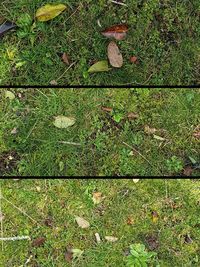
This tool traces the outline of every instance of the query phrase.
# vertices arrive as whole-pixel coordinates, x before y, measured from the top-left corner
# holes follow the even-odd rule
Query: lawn
[[[1,218],[1,236],[6,237],[14,237],[27,236],[32,240],[4,241],[0,249],[0,266],[13,267],[25,266],[38,267],[62,267],[66,266],[87,267],[129,267],[126,263],[129,253],[129,246],[137,243],[144,244],[148,252],[152,251],[156,253],[148,267],[187,267],[199,267],[200,211],[200,204],[199,193],[200,181],[192,179],[177,179],[139,180],[136,184],[132,179],[106,180],[78,180],[72,179],[66,180],[62,179],[54,180],[47,179],[41,180],[23,179],[16,181],[4,179],[0,181],[2,193],[1,206],[2,213]],[[83,218],[91,225],[83,230],[75,220],[75,215]],[[105,239],[107,235],[118,239],[111,243]],[[69,253],[70,249],[78,249],[79,256]],[[94,201],[94,197],[98,193],[100,197],[98,203]],[[101,242],[97,243],[95,233],[99,234]],[[137,265],[128,265],[133,267]]]
[[[24,176],[88,176],[92,177],[97,176],[147,176],[151,175],[161,177],[166,175],[179,176],[196,176],[200,175],[199,132],[200,128],[199,113],[200,89],[106,89],[101,88],[81,89],[60,89],[56,88],[46,89],[0,89],[0,175],[7,176],[19,175]],[[74,125],[64,128],[57,128],[54,124],[59,115],[74,119]]]
[[[66,85],[191,85],[199,85],[199,49],[200,27],[199,18],[200,4],[199,0],[187,1],[164,1],[158,0],[146,1],[118,1],[126,4],[126,6],[103,0],[99,1],[71,1],[65,0],[52,2],[65,4],[68,8],[54,19],[47,22],[34,21],[37,9],[49,2],[38,0],[3,0],[0,9],[0,24],[6,19],[17,23],[19,27],[16,31],[6,33],[0,41],[0,85],[47,85],[51,84]],[[129,29],[125,40],[116,41],[125,61],[121,68],[113,68],[107,72],[94,73],[88,74],[88,70],[91,65],[98,61],[107,59],[107,48],[109,40],[100,33],[109,26],[123,23],[128,24]],[[69,65],[63,62],[61,58],[65,52],[69,59]],[[137,57],[138,64],[129,62],[132,56]],[[30,18],[30,26],[25,25],[27,14]]]

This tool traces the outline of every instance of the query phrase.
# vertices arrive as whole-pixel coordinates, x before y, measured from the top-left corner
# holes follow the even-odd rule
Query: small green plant
[[[166,165],[169,172],[170,171],[172,173],[176,173],[180,172],[183,168],[183,164],[182,160],[181,160],[177,157],[176,156],[172,156],[169,160],[166,161]]]
[[[152,258],[158,254],[154,252],[147,252],[145,248],[145,245],[139,243],[135,243],[137,244],[130,245],[130,255],[127,257],[126,262],[127,263],[126,266],[129,267],[145,267],[149,266],[146,264],[152,262]]]
[[[19,28],[17,34],[19,38],[28,38],[33,46],[35,39],[35,33],[34,29],[36,28],[36,24],[31,22],[33,22],[33,21],[31,17],[27,12],[19,17],[17,21],[17,25]]]
[[[123,112],[119,110],[116,110],[112,112],[112,116],[114,121],[118,123],[122,120],[124,116],[124,112]]]

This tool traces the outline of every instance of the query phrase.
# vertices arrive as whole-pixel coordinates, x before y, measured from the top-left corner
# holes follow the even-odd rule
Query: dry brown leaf
[[[130,58],[130,62],[135,64],[139,64],[138,58],[135,56],[131,56]]]
[[[144,129],[145,133],[150,134],[154,134],[157,130],[158,129],[152,128],[151,128],[147,125],[145,125]]]
[[[73,254],[72,249],[67,249],[66,253],[65,254],[65,260],[70,263],[72,262],[73,258]]]
[[[95,233],[95,236],[97,243],[100,243],[101,241],[99,233]]]
[[[127,35],[128,27],[126,24],[122,24],[118,25],[115,25],[107,28],[101,33],[106,37],[111,38],[115,38],[117,40],[121,40],[125,39],[126,35]]]
[[[109,61],[112,66],[117,68],[121,68],[123,64],[123,58],[121,53],[117,45],[114,41],[111,41],[108,46],[107,52]]]
[[[32,243],[32,246],[35,247],[39,247],[43,245],[45,243],[46,239],[47,238],[41,237],[34,239]]]
[[[183,172],[184,175],[187,176],[191,176],[193,171],[193,168],[190,166],[186,166]]]
[[[99,204],[102,200],[102,193],[100,192],[94,192],[93,195],[92,199],[94,204]]]
[[[79,227],[83,228],[84,229],[90,227],[90,223],[83,218],[78,216],[76,216],[75,219]]]
[[[105,236],[105,239],[110,242],[115,242],[119,239],[117,237],[111,236]]]
[[[65,64],[70,65],[69,60],[69,59],[68,55],[64,52],[62,56],[62,59]]]
[[[104,111],[108,112],[112,112],[113,109],[109,107],[102,107],[101,109]]]
[[[135,119],[139,118],[139,115],[138,114],[133,112],[129,112],[127,116],[129,119]]]
[[[128,225],[133,225],[134,223],[134,222],[133,218],[129,216],[127,219],[127,221],[126,221]]]

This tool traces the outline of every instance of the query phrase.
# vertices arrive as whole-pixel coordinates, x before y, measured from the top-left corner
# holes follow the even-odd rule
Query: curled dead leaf
[[[109,61],[112,66],[116,68],[121,68],[123,64],[123,58],[121,53],[117,45],[114,41],[111,41],[108,46],[107,51]]]
[[[118,25],[114,25],[105,29],[102,33],[102,35],[103,35],[108,38],[115,38],[117,40],[121,40],[125,39],[127,34],[128,28],[129,27],[125,24],[120,24]]]

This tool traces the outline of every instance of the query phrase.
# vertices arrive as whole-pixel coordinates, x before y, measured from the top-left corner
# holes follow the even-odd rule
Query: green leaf
[[[84,251],[83,251],[79,249],[73,249],[71,250],[73,254],[73,258],[78,258],[82,255]]]
[[[54,18],[64,11],[67,8],[66,5],[62,4],[53,5],[51,4],[46,4],[46,5],[38,9],[36,13],[36,17],[38,21],[46,21],[50,20]]]
[[[15,97],[14,93],[13,93],[10,91],[6,91],[5,93],[5,97],[10,99],[11,100],[15,99]]]
[[[106,60],[101,60],[103,61],[99,61],[94,64],[89,68],[88,72],[91,73],[98,72],[109,71],[110,69],[108,66],[108,61]]]
[[[71,117],[61,116],[63,115],[55,117],[54,126],[58,128],[67,128],[75,124],[75,118]]]

